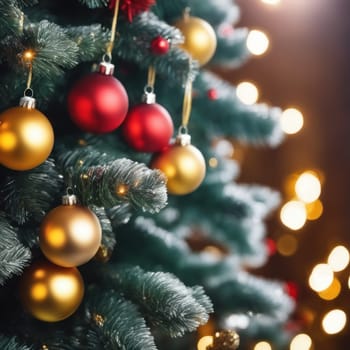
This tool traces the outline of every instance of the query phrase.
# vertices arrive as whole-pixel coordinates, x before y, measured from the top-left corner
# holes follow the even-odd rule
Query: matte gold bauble
[[[49,121],[44,114],[34,108],[28,108],[19,106],[8,109],[0,114],[0,164],[1,164],[13,170],[29,170],[39,165],[45,161],[51,152],[54,144],[54,135],[52,127]]]
[[[183,44],[179,46],[186,51],[191,55],[193,59],[197,60],[202,66],[209,61],[215,53],[217,42],[216,36],[214,31],[210,24],[200,18],[186,15],[174,24],[183,34],[185,39]]]
[[[66,268],[55,265],[45,260],[41,260],[34,263],[24,271],[19,285],[20,291],[20,298],[24,307],[31,315],[40,320],[48,322],[56,322],[65,319],[74,313],[81,303],[84,293],[84,284],[80,273],[76,267]]]
[[[102,230],[98,218],[89,208],[74,204],[71,205],[65,204],[55,208],[48,213],[41,224],[39,240],[41,249],[44,255],[52,262],[60,266],[67,267],[78,266],[87,262],[95,255],[99,248],[101,243]]]
[[[201,152],[197,148],[190,144],[181,144],[181,141],[177,140],[178,141],[154,156],[150,164],[151,168],[161,170],[167,178],[167,189],[170,194],[179,195],[184,195],[193,192],[201,183],[205,177],[206,167],[204,158]]]

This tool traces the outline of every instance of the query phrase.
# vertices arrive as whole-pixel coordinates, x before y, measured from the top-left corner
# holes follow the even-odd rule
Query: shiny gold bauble
[[[29,170],[39,165],[45,161],[51,152],[54,144],[54,135],[52,127],[49,121],[44,114],[34,108],[18,107],[13,107],[0,114],[0,164],[1,164],[13,170]]]
[[[201,183],[205,177],[206,167],[204,158],[201,152],[197,148],[190,144],[184,146],[180,144],[175,143],[154,156],[150,164],[151,168],[161,170],[167,178],[167,189],[170,194],[179,195],[184,195],[193,192]]]
[[[202,65],[206,63],[211,59],[214,54],[216,49],[217,43],[215,32],[209,23],[197,17],[185,16],[178,21],[173,25],[176,27],[183,33],[185,39],[184,43],[179,46],[186,51],[196,60]]]
[[[87,262],[95,255],[99,248],[101,243],[102,230],[98,218],[89,208],[77,205],[60,205],[49,212],[41,223],[39,240],[41,249],[45,256],[52,262],[58,265],[65,267],[79,266]]]
[[[70,268],[66,268],[58,266],[46,260],[41,260],[34,263],[24,271],[19,286],[20,299],[24,307],[31,315],[40,320],[50,322],[56,322],[65,319],[74,313],[81,303],[84,293],[84,282],[78,269],[74,267]]]

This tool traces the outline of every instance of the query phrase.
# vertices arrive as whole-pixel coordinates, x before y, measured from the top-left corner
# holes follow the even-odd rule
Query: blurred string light
[[[275,6],[280,4],[281,0],[261,0],[262,2],[269,5],[273,5]]]
[[[297,334],[292,340],[290,344],[290,350],[310,350],[312,347],[312,339],[307,334],[301,333],[302,334]]]
[[[328,334],[336,334],[342,331],[346,325],[347,319],[346,315],[344,311],[339,309],[336,309],[329,311],[324,317],[322,321],[322,326],[324,331]]]
[[[323,299],[328,301],[333,300],[338,297],[341,291],[341,285],[340,281],[336,278],[334,278],[330,286],[326,289],[318,293],[319,297]]]
[[[280,212],[280,218],[283,224],[287,227],[293,230],[298,230],[302,228],[304,226],[307,219],[307,214],[305,205],[303,202],[295,200],[291,200],[283,205]]]
[[[298,198],[305,203],[309,203],[313,202],[318,199],[321,193],[321,184],[319,179],[316,173],[312,171],[306,171],[300,175],[295,184],[295,191]]]
[[[323,206],[322,202],[318,199],[315,201],[310,203],[306,203],[307,217],[308,220],[316,220],[320,218],[323,212]]]
[[[198,341],[197,346],[197,350],[206,350],[208,346],[213,344],[213,336],[204,336]]]
[[[277,250],[281,255],[285,256],[289,256],[293,255],[296,251],[298,247],[298,242],[296,238],[292,235],[288,234],[285,234],[278,238],[277,243]]]
[[[336,272],[343,271],[349,264],[350,257],[349,252],[347,248],[343,246],[336,246],[331,252],[328,257],[328,265]]]
[[[322,175],[315,171],[311,170],[307,170],[297,176],[297,174],[293,174],[288,177],[285,185],[285,189],[288,196],[297,198],[285,203],[280,212],[280,217],[283,224],[287,227],[293,230],[299,230],[304,226],[307,220],[316,220],[323,214],[323,207],[322,203],[319,199],[321,192]]]
[[[269,46],[269,39],[265,33],[259,30],[254,29],[249,32],[249,33],[247,37],[247,41],[246,44],[249,51],[254,55],[259,56],[263,54],[268,50]]]
[[[272,350],[272,349],[271,345],[267,342],[266,341],[262,341],[258,343],[257,343],[254,348],[254,350]]]
[[[317,264],[313,269],[309,277],[309,284],[310,288],[317,292],[320,292],[329,288],[333,281],[334,277],[334,273],[331,267],[327,264]]]
[[[287,134],[294,134],[298,132],[302,129],[304,123],[304,119],[303,115],[298,109],[294,108],[289,108],[285,110],[284,110],[281,116],[280,122],[282,130]]]
[[[236,88],[236,94],[240,101],[248,105],[252,105],[256,103],[259,97],[259,92],[257,87],[253,83],[245,81],[238,84]]]

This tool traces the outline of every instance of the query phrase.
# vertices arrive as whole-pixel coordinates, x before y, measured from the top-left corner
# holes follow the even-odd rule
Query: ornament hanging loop
[[[184,20],[188,20],[190,16],[191,9],[190,7],[186,7],[183,12],[183,18]]]
[[[154,92],[154,88],[156,72],[154,67],[151,65],[148,70],[148,77],[147,84],[144,88],[144,93],[142,97],[142,102],[149,104],[152,104],[156,102],[156,96]]]
[[[118,19],[119,6],[120,0],[116,0],[114,8],[114,12],[113,17],[111,28],[111,35],[109,43],[107,44],[106,51],[106,55],[107,53],[110,57],[111,59],[116,36],[117,19]]]
[[[183,103],[182,118],[182,123],[181,127],[185,127],[187,129],[188,124],[189,122],[192,104],[192,80],[190,79],[189,78],[186,84]]]
[[[33,73],[33,64],[34,56],[35,56],[34,52],[30,50],[27,50],[23,52],[23,54],[22,59],[28,70],[27,82],[26,83],[26,88],[24,92],[24,98],[25,96],[29,97],[33,97],[34,94],[32,89],[31,88]]]
[[[66,189],[66,194],[62,196],[62,204],[65,205],[73,205],[77,204],[77,198],[74,194],[73,188],[69,186]]]

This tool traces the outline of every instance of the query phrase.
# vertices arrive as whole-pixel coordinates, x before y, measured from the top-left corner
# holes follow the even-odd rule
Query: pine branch
[[[168,273],[158,272],[146,272],[138,267],[119,266],[110,269],[106,275],[106,268],[100,271],[99,276],[105,274],[104,278],[105,282],[126,295],[130,300],[139,305],[143,313],[151,324],[174,337],[182,336],[186,332],[194,331],[200,325],[205,324],[208,320],[208,313],[212,312],[212,304],[201,287],[197,286],[194,289],[186,287],[181,281],[174,276]]]
[[[134,18],[131,24],[124,21],[120,23],[120,37],[115,50],[118,56],[125,60],[131,61],[135,63],[139,66],[146,69],[152,64],[159,74],[167,77],[169,81],[174,81],[180,84],[184,84],[189,78],[193,79],[197,73],[198,66],[195,61],[192,62],[188,54],[182,50],[176,47],[176,45],[183,42],[183,37],[181,33],[178,29],[171,26],[162,21],[154,14],[150,12],[144,12]],[[158,36],[161,36],[168,39],[171,43],[171,48],[167,54],[163,56],[153,55],[150,51],[150,45],[152,40]]]
[[[77,196],[84,205],[95,205],[108,209],[117,206],[129,204],[132,208],[136,208],[153,213],[158,211],[166,205],[167,198],[164,174],[157,170],[151,170],[143,164],[125,158],[115,159],[118,154],[118,146],[121,142],[113,135],[108,135],[105,137],[99,136],[99,140],[95,137],[83,139],[79,139],[79,145],[76,144],[76,137],[74,141],[62,142],[56,145],[55,156],[62,171],[71,181],[73,185]],[[119,154],[123,154],[123,150],[119,150]],[[123,211],[128,207],[124,206]]]
[[[0,212],[0,230],[1,234],[0,239],[0,285],[4,285],[5,281],[14,275],[20,274],[31,258],[31,253],[29,249],[24,247],[19,241],[18,239],[16,230],[9,224],[4,213]]]
[[[0,6],[1,10],[0,17],[0,43],[5,37],[10,36],[15,36],[19,35],[21,29],[22,13],[21,9],[17,5],[17,0],[0,0]]]
[[[217,30],[217,47],[213,58],[211,64],[215,66],[222,66],[227,69],[231,68],[235,68],[243,64],[250,56],[250,54],[247,48],[246,43],[248,32],[248,28],[235,28],[230,34],[224,33],[226,34],[220,34],[220,27]]]
[[[125,203],[129,203],[134,207],[153,213],[158,211],[165,206],[167,199],[164,174],[157,170],[150,170],[143,164],[132,161],[128,159],[118,159],[103,166],[97,166],[75,171],[72,177],[73,182],[78,195],[82,203],[86,205],[95,205],[108,208]]]
[[[194,87],[199,93],[193,102],[193,111],[191,121],[193,129],[201,136],[206,135],[210,131],[210,135],[215,134],[216,136],[233,137],[239,140],[256,144],[267,144],[273,146],[278,144],[282,139],[283,134],[279,121],[281,114],[281,109],[274,107],[269,107],[263,104],[251,106],[244,105],[236,96],[236,92],[234,88],[211,73],[204,72],[195,79]],[[218,91],[218,99],[208,103],[208,99],[205,92],[210,89],[214,89]],[[206,123],[201,122],[206,115]],[[225,125],[224,130],[221,125]],[[208,135],[205,139],[210,139]]]
[[[93,24],[89,26],[68,27],[65,31],[67,35],[70,39],[76,43],[79,48],[78,55],[78,61],[81,62],[97,61],[101,58],[109,39],[110,33],[106,28],[104,28],[99,24]]]
[[[29,347],[23,344],[21,344],[17,341],[16,337],[8,337],[0,334],[0,348],[3,350],[33,350],[33,348],[31,347]]]
[[[109,1],[107,0],[79,0],[80,3],[87,6],[87,7],[92,8],[97,8],[106,7],[108,5]]]
[[[118,240],[119,246],[118,255],[118,259],[126,263],[131,263],[152,269],[156,266],[162,266],[168,271],[175,272],[177,264],[181,264],[186,257],[190,252],[186,243],[182,240],[178,238],[173,234],[155,224],[154,220],[138,216],[137,218],[126,225],[121,226],[118,230]],[[134,247],[128,250],[127,247]]]
[[[75,43],[71,40],[69,38],[63,29],[59,26],[46,20],[44,20],[36,24],[31,24],[27,27],[25,27],[23,43],[24,47],[29,49],[30,47],[35,53],[35,59],[33,63],[33,76],[37,78],[40,82],[41,79],[50,80],[61,76],[65,68],[66,69],[73,68],[77,63],[78,51],[79,49]]]
[[[116,238],[112,227],[111,222],[104,208],[98,207],[93,206],[91,209],[92,209],[98,218],[102,229],[102,239],[101,243],[104,249],[109,252],[112,252],[116,244]]]
[[[62,194],[63,186],[63,177],[58,173],[53,159],[48,159],[41,165],[29,171],[21,172],[9,172],[7,177],[4,180],[0,192],[1,204],[12,220],[21,225],[22,225],[30,220],[34,220],[39,223],[50,208],[51,209],[54,203],[57,203],[57,198]]]
[[[238,6],[232,3],[232,0],[208,0],[204,2],[200,0],[189,0],[188,5],[191,10],[191,15],[196,16],[202,18],[207,21],[213,26],[217,26],[222,23],[234,24],[239,20],[240,16],[240,11]]]
[[[290,314],[294,305],[292,299],[285,293],[282,285],[274,281],[260,278],[249,274],[243,271],[231,271],[231,273],[214,278],[208,279],[205,287],[209,295],[213,301],[217,312],[235,313],[242,312],[246,313],[251,312],[255,314],[262,314],[273,317],[282,322],[286,320]]]
[[[39,0],[17,0],[17,4],[18,3],[20,7],[27,7],[37,5],[39,2]]]
[[[104,349],[110,349],[121,350],[125,349],[132,350],[156,350],[154,340],[144,320],[134,304],[124,298],[113,291],[103,292],[96,288],[90,288],[86,296],[86,306],[87,312],[90,316],[91,323],[101,339],[105,344]]]

